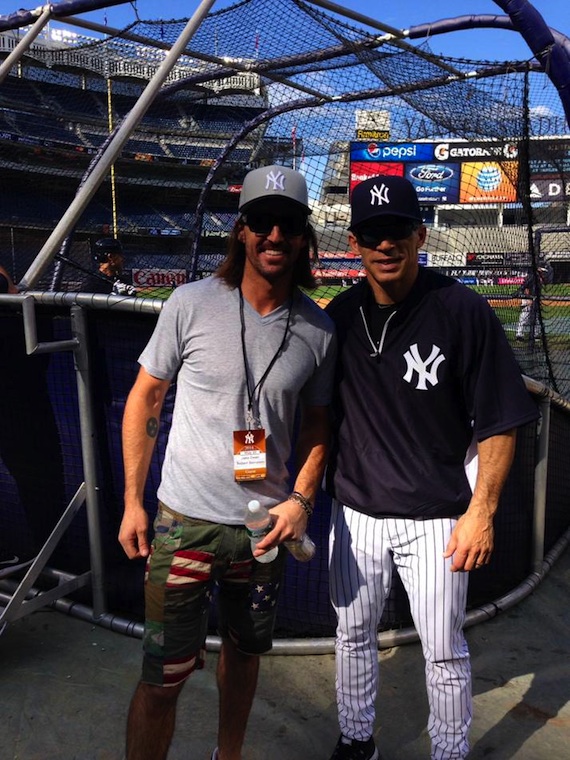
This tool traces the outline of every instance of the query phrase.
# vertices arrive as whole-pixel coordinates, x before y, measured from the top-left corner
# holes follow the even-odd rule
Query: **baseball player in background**
[[[336,689],[341,736],[330,760],[375,760],[380,757],[373,738],[378,680],[377,631],[395,567],[408,594],[411,612],[425,658],[432,759],[465,758],[469,752],[468,736],[472,713],[470,659],[463,632],[469,572],[489,563],[493,547],[493,517],[513,458],[517,427],[535,420],[538,415],[497,317],[482,297],[453,279],[418,265],[418,252],[427,238],[414,185],[400,176],[367,178],[354,189],[351,201],[350,249],[362,258],[367,278],[335,298],[326,309],[338,327],[339,357],[336,385],[336,439],[327,473],[327,490],[333,496],[330,566],[331,599],[338,618],[336,641]],[[478,472],[472,492],[463,463],[473,437],[477,442]]]
[[[551,282],[552,277],[549,277],[549,270],[545,263],[537,268],[536,273],[531,269],[515,294],[521,297],[521,308],[515,334],[516,340],[521,341],[525,339],[525,335],[528,331],[531,342],[535,337],[535,331],[539,324],[538,315],[540,298],[543,286]]]
[[[116,295],[137,296],[136,288],[123,279],[123,267],[124,261],[122,245],[117,238],[101,238],[95,242],[93,250],[93,260],[98,270],[84,279],[81,288],[82,292],[111,294]]]

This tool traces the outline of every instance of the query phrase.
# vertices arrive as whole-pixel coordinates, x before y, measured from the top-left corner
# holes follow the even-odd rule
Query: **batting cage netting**
[[[116,537],[122,511],[121,419],[125,400],[138,370],[137,359],[150,334],[162,303],[179,284],[212,275],[223,258],[245,172],[260,165],[279,164],[299,169],[307,179],[320,253],[313,269],[319,286],[309,294],[321,305],[364,276],[362,265],[346,245],[350,191],[368,176],[399,173],[415,184],[429,234],[419,263],[446,272],[484,295],[498,314],[524,374],[563,398],[570,396],[570,134],[561,77],[568,81],[569,40],[543,23],[529,28],[517,14],[517,3],[498,3],[511,15],[441,20],[402,32],[329,3],[294,0],[244,0],[201,18],[169,68],[169,55],[190,27],[189,20],[138,21],[118,31],[72,16],[74,2],[50,5],[44,24],[30,10],[0,17],[0,162],[0,263],[34,302],[38,344],[72,341],[79,337],[72,302],[85,312],[86,329],[79,332],[88,347],[90,398],[108,609],[140,620],[143,567],[124,560]],[[0,296],[2,358],[7,361],[0,374],[0,506],[3,547],[23,557],[35,555],[86,477],[74,350],[27,355],[22,324],[22,297],[13,304]],[[470,591],[470,605],[483,603],[519,584],[532,571],[537,427],[523,429],[497,521],[497,549],[491,566],[478,573]],[[278,624],[281,636],[329,636],[335,627],[327,589],[328,504],[324,495],[309,527],[319,554],[305,566],[290,558]],[[502,28],[548,40],[521,61],[445,59],[433,53],[430,41],[438,33],[482,26]],[[551,410],[545,551],[552,547],[568,527],[567,409],[562,402]],[[98,240],[111,237],[120,241],[124,255],[123,280],[137,295],[97,300],[70,294],[90,292]],[[79,511],[49,561],[67,575],[89,570],[91,546],[85,513]],[[155,496],[175,391],[171,389],[145,495],[150,515],[156,510]],[[396,586],[382,628],[396,628],[410,623],[404,596]],[[34,24],[39,25],[28,46],[21,44]],[[89,600],[89,591],[77,592],[79,600]]]

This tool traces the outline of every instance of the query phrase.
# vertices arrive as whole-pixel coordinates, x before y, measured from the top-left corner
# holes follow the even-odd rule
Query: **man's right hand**
[[[145,558],[149,555],[148,530],[148,515],[143,507],[126,509],[122,520],[119,532],[119,541],[129,559]]]

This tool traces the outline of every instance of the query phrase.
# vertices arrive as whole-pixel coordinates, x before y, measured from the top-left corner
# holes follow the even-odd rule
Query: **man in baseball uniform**
[[[517,341],[523,341],[528,331],[531,343],[538,336],[539,324],[539,306],[542,289],[552,279],[548,275],[548,270],[547,265],[543,264],[537,267],[536,272],[531,269],[518,289],[516,294],[521,297],[521,307],[515,335]]]
[[[136,288],[126,281],[123,276],[123,267],[124,261],[122,245],[118,239],[109,237],[98,239],[95,243],[93,249],[93,261],[97,267],[97,271],[85,277],[80,288],[82,292],[133,296],[137,295]]]
[[[538,415],[497,317],[483,298],[455,280],[418,265],[418,253],[427,239],[416,192],[409,180],[392,175],[366,179],[352,191],[349,247],[362,258],[367,278],[335,298],[326,309],[338,328],[339,358],[336,385],[336,439],[327,475],[327,490],[333,496],[330,567],[331,598],[338,617],[336,642],[337,698],[341,734],[331,760],[375,760],[380,757],[373,738],[378,680],[377,631],[395,567],[404,585],[425,658],[432,760],[467,757],[472,708],[469,653],[463,633],[469,572],[489,563],[493,547],[493,517],[513,458],[517,427],[536,420]],[[472,438],[477,444],[478,472],[472,492],[463,464]]]

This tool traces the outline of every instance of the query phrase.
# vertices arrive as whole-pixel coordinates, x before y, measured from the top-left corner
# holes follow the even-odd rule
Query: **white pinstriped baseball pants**
[[[430,713],[428,727],[432,747],[431,759],[466,758],[469,749],[468,736],[472,715],[470,659],[463,631],[468,579],[468,573],[451,573],[449,560],[442,557],[456,519],[418,520],[370,517],[333,501],[330,540],[330,578],[331,600],[338,617],[336,644],[336,686],[339,724],[343,736],[364,741],[373,734],[379,670],[377,644],[377,629],[391,585],[393,566],[397,568],[409,598],[412,616],[421,641],[425,661],[426,683]]]

